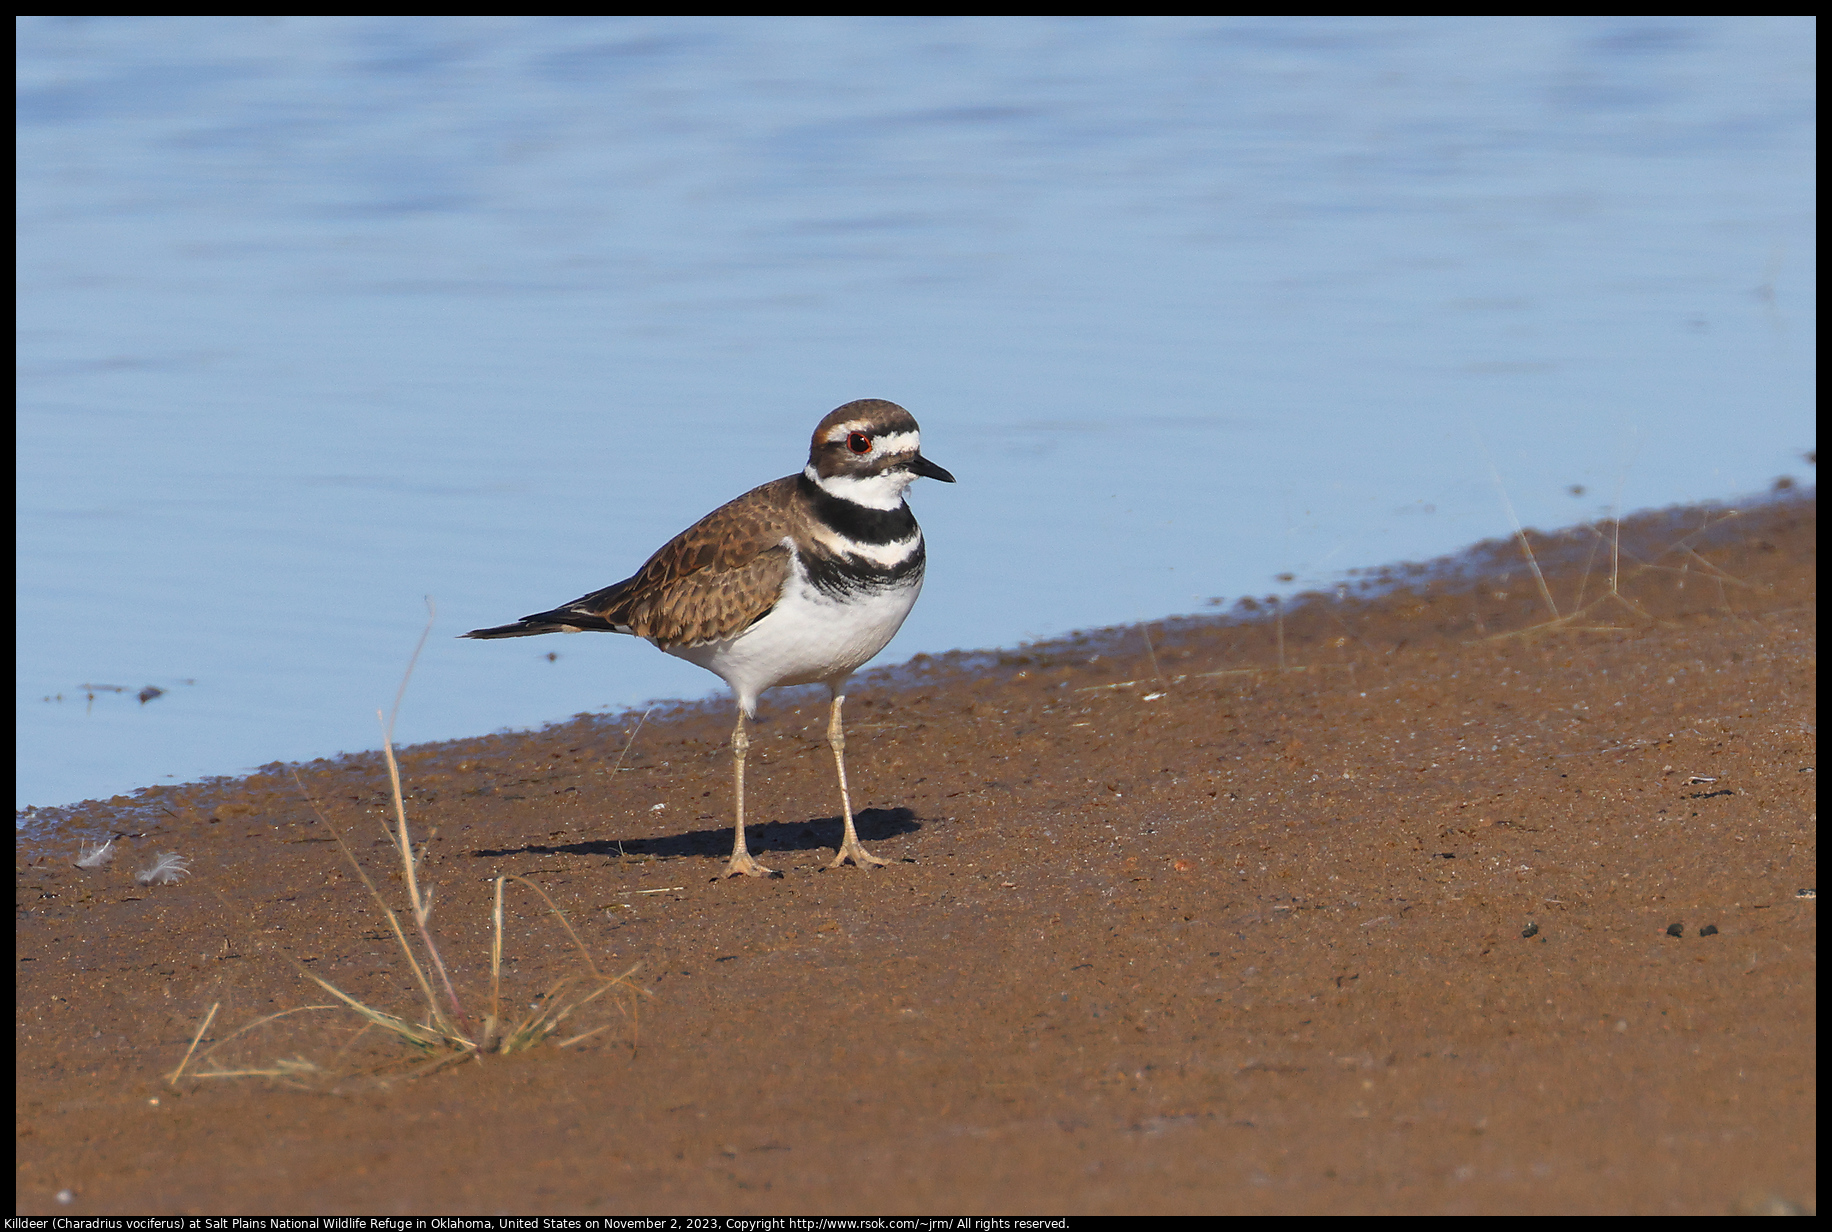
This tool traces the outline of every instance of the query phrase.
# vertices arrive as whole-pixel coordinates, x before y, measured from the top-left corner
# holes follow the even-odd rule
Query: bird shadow
[[[537,844],[471,851],[472,857],[493,858],[517,855],[574,855],[675,857],[680,856],[724,856],[730,852],[733,840],[731,825],[655,837],[614,838],[555,844]],[[772,851],[802,851],[838,848],[843,834],[843,819],[839,815],[797,822],[749,823],[746,828],[747,847],[754,854]],[[855,826],[862,841],[870,842],[916,832],[923,827],[912,809],[899,807],[887,809],[865,809],[855,813]]]

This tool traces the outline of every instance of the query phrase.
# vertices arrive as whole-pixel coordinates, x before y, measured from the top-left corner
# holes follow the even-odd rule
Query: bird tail
[[[574,609],[562,608],[526,616],[512,624],[470,631],[460,637],[483,640],[538,635],[552,633],[573,633],[589,631],[629,633],[629,628],[614,624],[602,617]]]
[[[557,623],[529,621],[524,620],[502,626],[473,630],[458,636],[463,638],[476,639],[493,639],[518,637],[569,631],[568,627]],[[576,627],[570,631],[578,631]]]

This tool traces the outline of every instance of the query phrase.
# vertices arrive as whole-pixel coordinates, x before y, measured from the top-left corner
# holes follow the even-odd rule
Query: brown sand
[[[601,1001],[590,1040],[412,1077],[363,1075],[383,1050],[347,1013],[299,1014],[230,1042],[212,1065],[303,1055],[336,1072],[294,1086],[258,1079],[165,1082],[210,1004],[224,1006],[202,1048],[268,1012],[327,1000],[288,960],[389,1008],[416,1013],[413,987],[379,918],[287,774],[158,790],[79,808],[51,837],[21,842],[18,875],[18,1208],[25,1213],[595,1213],[1723,1212],[1815,1204],[1815,504],[1812,497],[1759,507],[1696,534],[1708,511],[1651,514],[1624,526],[1619,595],[1557,625],[1512,542],[1474,551],[1457,577],[1400,572],[1384,594],[1290,604],[1284,616],[1176,622],[1119,630],[1005,654],[921,660],[854,692],[849,755],[863,838],[893,866],[823,872],[840,830],[817,696],[767,698],[751,755],[752,850],[784,878],[717,880],[730,840],[729,718],[721,706],[653,715],[613,775],[633,715],[403,751],[410,811],[438,889],[437,933],[473,1006],[488,984],[487,895],[499,871],[531,877],[568,910],[595,956],[650,988],[634,1027]],[[301,767],[305,784],[394,894],[379,830],[387,781],[374,754]],[[580,963],[531,895],[512,891],[508,980],[523,1002]],[[1534,540],[1561,612],[1609,595],[1610,550],[1580,533]],[[134,831],[113,867],[75,870],[73,833]],[[195,873],[177,886],[138,886],[131,874],[164,849],[188,855]],[[644,647],[604,644],[597,671]]]

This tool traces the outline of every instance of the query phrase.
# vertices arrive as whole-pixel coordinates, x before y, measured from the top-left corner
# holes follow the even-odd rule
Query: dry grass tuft
[[[388,837],[400,863],[412,933],[366,872],[342,834],[294,774],[303,796],[332,836],[388,924],[421,996],[421,1011],[413,1016],[389,1013],[358,999],[294,961],[299,973],[335,998],[335,1003],[297,1007],[254,1020],[197,1053],[222,1003],[212,1005],[168,1082],[175,1085],[185,1078],[263,1077],[298,1084],[329,1077],[333,1071],[298,1056],[258,1066],[229,1066],[215,1062],[214,1057],[235,1039],[293,1014],[344,1009],[357,1014],[363,1024],[358,1036],[373,1029],[409,1050],[405,1059],[421,1074],[458,1062],[531,1049],[557,1036],[586,1007],[611,993],[618,1009],[634,1021],[636,1000],[647,992],[630,981],[636,966],[617,975],[604,975],[559,906],[535,883],[514,874],[495,878],[489,1011],[479,1024],[467,1013],[429,926],[434,902],[431,885],[423,885],[406,813],[399,769],[392,742],[394,718],[432,624],[430,618],[406,670],[393,712],[382,720],[384,755],[390,778],[395,823]],[[519,1019],[503,1016],[501,976],[504,932],[503,889],[512,880],[537,893],[573,943],[584,968],[555,981]],[[554,1041],[566,1048],[608,1028],[609,1023]],[[399,1065],[399,1057],[380,1068]]]
[[[1715,584],[1726,608],[1730,607],[1724,586],[1746,587],[1750,585],[1709,561],[1695,548],[1698,540],[1740,514],[1735,510],[1725,510],[1713,516],[1708,514],[1702,525],[1644,559],[1623,549],[1621,542],[1621,518],[1615,515],[1605,525],[1591,524],[1583,528],[1593,537],[1570,612],[1561,612],[1541,571],[1526,532],[1516,524],[1516,538],[1539,586],[1551,618],[1524,628],[1494,634],[1483,640],[1492,641],[1565,632],[1617,633],[1664,623],[1623,594],[1623,585],[1650,575],[1673,574],[1683,579],[1695,575]],[[1598,553],[1606,546],[1610,552],[1607,580],[1600,593],[1586,601]],[[1640,625],[1609,623],[1612,613],[1615,619],[1634,618]]]

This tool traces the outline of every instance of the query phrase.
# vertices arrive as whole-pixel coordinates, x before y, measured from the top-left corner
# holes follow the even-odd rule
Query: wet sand
[[[1623,524],[1621,558],[1591,531],[1531,537],[1558,620],[1515,542],[1483,545],[1448,568],[1385,571],[1349,593],[1004,651],[923,659],[864,680],[849,700],[849,764],[863,839],[890,867],[825,871],[841,830],[820,697],[804,691],[766,696],[748,773],[752,850],[780,879],[719,879],[730,842],[729,712],[718,705],[607,717],[402,751],[408,806],[438,898],[432,925],[472,1012],[488,997],[491,878],[526,876],[567,911],[596,963],[647,988],[632,1022],[606,997],[571,1023],[591,1038],[415,1077],[365,1072],[392,1053],[348,1011],[299,1013],[220,1044],[210,1065],[313,1061],[296,1084],[259,1078],[167,1081],[211,1004],[222,1005],[198,1057],[262,1015],[328,1001],[301,968],[390,1010],[417,1013],[414,986],[381,919],[288,772],[172,788],[81,806],[20,842],[16,876],[18,1209],[25,1214],[144,1213],[1714,1213],[1816,1204],[1815,498],[1745,509],[1664,511]],[[401,890],[379,828],[389,791],[379,755],[299,766],[301,781],[390,895]],[[511,883],[504,983],[522,1006],[582,963],[532,894]],[[75,869],[76,837],[123,830],[122,856],[105,869]],[[190,858],[191,877],[146,887],[132,873],[170,849]],[[606,644],[592,671],[645,648]]]

